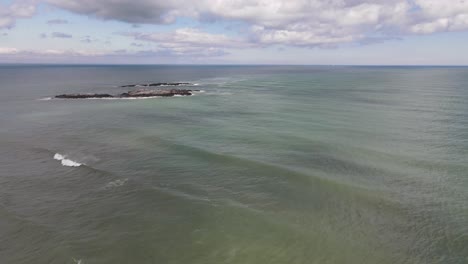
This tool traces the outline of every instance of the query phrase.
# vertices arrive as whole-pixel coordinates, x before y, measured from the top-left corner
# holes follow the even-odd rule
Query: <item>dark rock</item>
[[[55,98],[66,99],[78,99],[97,98],[110,98],[115,97],[109,94],[61,94],[63,95],[59,95],[55,96]]]
[[[115,96],[108,94],[64,94],[55,96],[55,98],[66,99],[79,99],[100,98],[120,98],[143,97],[171,97],[177,95],[188,96],[192,95],[192,90],[184,89],[160,89],[156,90],[142,89],[138,89],[140,90],[135,90],[120,94]]]

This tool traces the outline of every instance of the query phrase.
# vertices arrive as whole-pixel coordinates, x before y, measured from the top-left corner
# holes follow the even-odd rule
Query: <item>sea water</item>
[[[132,66],[2,65],[0,69],[0,263],[82,263],[235,263],[244,264],[305,263],[409,263],[468,263],[468,68],[458,67],[232,66]],[[198,84],[196,88],[205,91],[194,96],[135,100],[52,100],[54,95],[68,93],[104,93],[119,94],[128,90],[120,85],[153,82],[188,82]]]

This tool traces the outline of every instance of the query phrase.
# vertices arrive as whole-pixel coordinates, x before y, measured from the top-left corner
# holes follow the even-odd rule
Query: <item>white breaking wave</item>
[[[67,157],[58,153],[56,153],[53,158],[56,160],[61,161],[61,163],[63,166],[74,167],[78,167],[84,164],[82,164],[66,158]]]
[[[192,96],[196,96],[206,92],[205,90],[200,90],[196,91],[192,91]]]

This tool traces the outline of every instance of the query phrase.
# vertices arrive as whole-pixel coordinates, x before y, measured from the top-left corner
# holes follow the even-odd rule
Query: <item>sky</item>
[[[157,64],[293,64],[328,65],[468,65],[468,0],[0,0],[0,63]]]

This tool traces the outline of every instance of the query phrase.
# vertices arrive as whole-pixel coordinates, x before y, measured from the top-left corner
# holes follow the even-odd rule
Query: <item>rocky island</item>
[[[196,92],[200,90],[182,89],[159,89],[155,90],[147,89],[139,89],[137,90],[130,91],[116,95],[95,93],[83,94],[66,94],[56,95],[55,98],[64,99],[86,99],[109,98],[130,98],[153,97],[170,97],[178,95],[181,96],[189,96]],[[160,86],[171,86],[192,85],[189,83],[152,83],[154,84],[140,85],[126,85],[120,87],[137,87]]]

